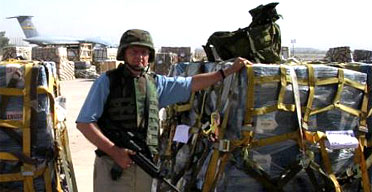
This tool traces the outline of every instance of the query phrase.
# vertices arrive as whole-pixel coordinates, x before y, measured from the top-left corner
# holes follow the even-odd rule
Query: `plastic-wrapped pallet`
[[[206,99],[202,101],[194,101],[199,105],[193,105],[195,113],[190,113],[188,119],[196,119],[190,122],[189,126],[200,129],[208,127],[213,127],[220,130],[214,134],[219,134],[220,146],[199,138],[199,142],[192,146],[190,142],[180,149],[189,148],[175,153],[179,156],[190,157],[191,165],[187,165],[184,160],[180,163],[175,162],[174,166],[185,172],[182,176],[184,187],[190,186],[204,191],[208,191],[214,188],[218,191],[231,191],[242,190],[261,191],[280,189],[287,191],[315,191],[317,187],[338,186],[339,181],[323,180],[324,177],[341,179],[346,171],[354,168],[354,149],[347,149],[331,150],[324,156],[324,151],[317,148],[319,141],[312,144],[310,140],[305,142],[307,147],[303,148],[300,144],[305,139],[300,139],[295,108],[290,70],[294,70],[298,80],[300,101],[303,110],[303,121],[307,126],[307,136],[332,130],[352,130],[358,133],[361,113],[362,102],[366,102],[364,98],[364,93],[367,79],[365,74],[349,70],[323,65],[272,65],[256,64],[245,69],[238,75],[230,77],[206,90]],[[232,62],[207,63],[203,65],[190,63],[177,65],[173,68],[171,75],[185,75],[185,71],[207,72],[230,66]],[[308,160],[312,162],[312,172],[318,184],[314,186],[302,164]],[[342,183],[342,188],[354,190],[360,179],[349,183]],[[216,115],[220,117],[218,121],[219,125],[211,123],[211,116]],[[315,171],[316,164],[324,171]],[[309,152],[304,155],[301,151],[305,150]],[[328,160],[331,164],[323,163]],[[192,152],[196,154],[186,154]]]
[[[346,63],[332,64],[335,66],[349,69],[353,70],[367,74],[367,85],[368,87],[372,87],[372,64],[363,63],[357,62],[353,62],[355,63]],[[368,90],[368,111],[367,126],[369,129],[372,125],[372,92]],[[372,147],[371,149],[372,143],[369,142],[367,147],[365,151],[366,158],[371,159],[372,157]],[[366,161],[368,162],[367,167],[369,170],[370,182],[372,182],[372,176],[371,178],[372,172],[371,161]],[[367,136],[367,140],[371,140],[372,136],[371,132],[368,130],[369,131],[366,136]],[[368,54],[368,52],[362,52]]]
[[[0,113],[0,191],[61,191],[64,186],[63,182],[72,183],[69,181],[62,181],[60,177],[62,173],[57,160],[60,156],[60,152],[65,150],[64,146],[56,146],[54,143],[60,139],[55,137],[59,131],[55,129],[57,124],[54,96],[58,94],[58,86],[56,81],[56,70],[54,62],[44,62],[40,63],[27,61],[12,61],[0,63],[0,104],[1,108]],[[58,147],[61,151],[55,151]]]

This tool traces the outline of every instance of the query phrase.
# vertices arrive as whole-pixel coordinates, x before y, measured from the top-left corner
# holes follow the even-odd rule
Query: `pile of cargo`
[[[113,60],[105,60],[107,61],[102,61],[94,62],[94,64],[96,68],[97,73],[100,74],[101,74],[107,71],[117,68],[117,67],[120,63],[119,61]]]
[[[78,78],[91,79],[95,79],[99,77],[99,76],[97,73],[96,66],[92,65],[90,61],[75,61],[75,77]]]
[[[160,53],[173,53],[177,54],[178,58],[177,59],[178,62],[190,62],[191,60],[191,47],[161,47]]]
[[[355,49],[353,53],[353,57],[354,61],[359,62],[368,63],[372,63],[372,51],[368,50]]]
[[[12,46],[4,48],[3,51],[4,52],[2,60],[5,61],[9,59],[31,60],[44,61],[51,61],[56,63],[57,73],[59,80],[71,80],[77,78],[96,78],[99,76],[94,65],[92,54],[92,45],[87,43],[83,43],[78,45],[72,45],[65,47],[55,47],[51,46],[45,47],[16,47]],[[98,60],[96,65],[102,65],[100,62],[107,64],[106,60]],[[110,53],[110,58],[112,57],[114,49]],[[116,58],[116,52],[115,55]]]
[[[32,60],[45,61],[52,61],[56,63],[57,72],[59,80],[70,80],[75,79],[75,69],[74,62],[68,60],[67,49],[66,47],[33,47],[32,50]]]
[[[32,49],[31,47],[15,46],[10,46],[2,48],[3,56],[2,55],[2,60],[5,60],[17,58],[21,58],[27,60],[31,60],[31,53]]]
[[[56,64],[53,62],[39,62],[14,60],[0,62],[0,105],[0,191],[77,191],[73,168],[69,149],[68,140],[67,129],[65,125],[65,107],[64,109],[65,98],[60,96],[56,70]]]
[[[366,147],[367,120],[372,101],[367,93],[367,85],[371,86],[370,77],[371,65],[363,65],[361,72],[327,65],[302,63],[281,65],[257,64],[244,68],[240,73],[233,75],[205,90],[193,93],[188,103],[166,107],[167,117],[162,123],[161,165],[164,173],[168,173],[166,177],[184,191],[347,191],[370,191],[370,184],[368,170],[370,165],[366,161],[365,153]],[[219,63],[212,62],[196,63],[177,63],[171,71],[170,75],[191,76],[195,74],[214,71],[231,66],[232,62],[224,61]],[[189,134],[183,136],[184,140],[180,140],[179,129],[186,129]]]
[[[168,75],[170,69],[173,64],[177,63],[177,54],[173,53],[156,53],[155,56],[155,62],[153,66],[152,64],[152,71],[153,71],[158,74],[164,75]]]
[[[346,46],[344,47],[340,47],[330,48],[327,52],[325,58],[328,62],[351,62],[353,61],[352,52],[350,48],[351,47]]]
[[[109,70],[115,69],[119,64],[121,62],[116,61],[117,49],[118,48],[113,48],[104,47],[100,48],[95,48],[93,51],[93,64],[96,68],[97,73],[100,74],[101,74]]]
[[[92,44],[88,43],[81,43],[77,45],[69,45],[67,48],[67,56],[69,61],[92,61]]]
[[[112,48],[105,47],[101,48],[97,48],[93,49],[93,61],[97,62],[109,60],[116,60],[117,52],[117,48]]]

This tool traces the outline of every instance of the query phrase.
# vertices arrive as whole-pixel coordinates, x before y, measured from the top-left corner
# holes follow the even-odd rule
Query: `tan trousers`
[[[151,192],[152,178],[146,173],[137,165],[132,165],[129,169],[124,169],[122,174],[120,178],[115,181],[111,179],[110,171],[114,163],[112,159],[108,156],[104,156],[100,157],[96,156],[94,167],[94,192]]]

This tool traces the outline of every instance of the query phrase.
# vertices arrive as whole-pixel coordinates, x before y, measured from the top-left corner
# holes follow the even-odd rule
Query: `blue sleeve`
[[[191,85],[192,77],[169,77],[158,75],[157,76],[157,91],[159,99],[159,108],[165,107],[169,105],[181,102],[187,102],[191,94]]]
[[[106,74],[102,74],[98,79],[96,79],[91,88],[80,111],[80,112],[76,121],[78,123],[86,123],[97,122],[101,115],[102,115],[105,103],[109,93],[110,82]]]

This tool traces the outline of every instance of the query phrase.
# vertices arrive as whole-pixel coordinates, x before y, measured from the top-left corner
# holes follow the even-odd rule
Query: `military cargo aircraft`
[[[26,37],[24,40],[32,44],[35,44],[40,46],[53,45],[67,45],[85,43],[90,43],[97,44],[105,46],[111,46],[111,43],[110,43],[99,38],[81,38],[63,37],[47,36],[39,35],[39,34],[31,19],[34,16],[16,16],[12,17],[7,17],[7,19],[11,19],[16,18],[18,21]]]

